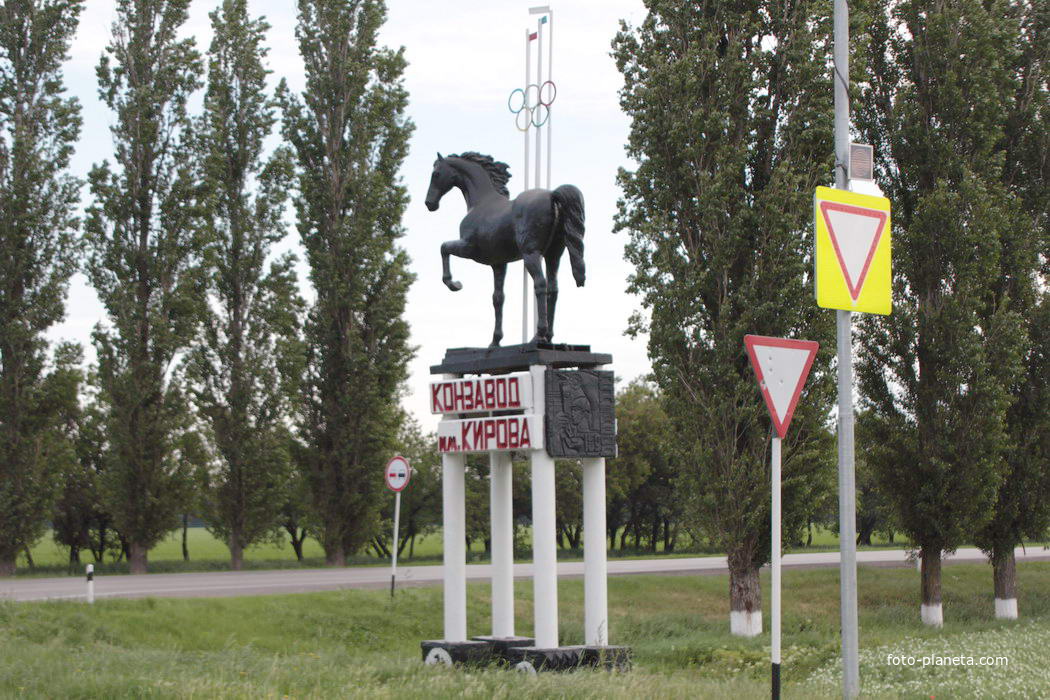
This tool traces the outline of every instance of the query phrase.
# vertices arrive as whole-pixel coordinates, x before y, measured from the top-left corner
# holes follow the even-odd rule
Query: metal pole
[[[89,563],[86,567],[86,576],[87,590],[86,601],[89,605],[94,603],[94,565]]]
[[[492,586],[492,637],[505,638],[514,637],[513,514],[512,467],[510,455],[506,453],[490,453],[490,511]]]
[[[838,465],[840,524],[840,598],[843,676],[843,696],[848,699],[858,696],[860,691],[855,518],[854,430],[852,360],[851,311],[838,310],[836,314],[838,381]],[[849,154],[849,40],[847,0],[834,0],[834,105],[835,183],[837,189],[847,189],[847,166]]]
[[[605,458],[582,459],[583,480],[584,556],[585,635],[585,644],[589,646],[607,646],[609,637],[608,622],[606,531]]]
[[[772,528],[771,577],[772,596],[771,605],[771,650],[772,672],[772,700],[780,700],[781,632],[781,438],[773,436],[771,447],[771,524]]]
[[[549,109],[547,121],[547,147],[546,170],[546,188],[551,190],[551,171],[552,127],[552,114],[553,104]],[[547,72],[548,80],[553,81],[553,8],[548,13],[550,28],[548,39],[548,55]]]
[[[528,272],[523,263],[522,274],[522,344],[527,343],[529,339],[528,330],[529,300]],[[531,114],[524,133],[524,144],[523,191],[529,191],[530,151],[530,144],[529,131],[531,127]],[[528,89],[531,79],[531,68],[530,31],[527,26],[525,33],[525,85],[524,92],[525,110],[528,111]]]
[[[537,23],[537,78],[536,83],[538,87],[537,96],[537,115],[542,105],[539,104],[540,97],[539,90],[544,81],[543,74],[543,23],[541,18]],[[541,169],[543,132],[542,128],[537,127],[536,144],[535,185],[539,188],[541,181]]]
[[[392,554],[391,585],[390,592],[393,599],[395,593],[397,566],[398,548],[399,520],[401,493],[395,491],[395,503],[393,529]]]

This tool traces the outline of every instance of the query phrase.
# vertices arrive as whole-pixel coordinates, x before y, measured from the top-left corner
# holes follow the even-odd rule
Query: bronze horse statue
[[[583,257],[584,209],[582,194],[574,185],[563,185],[554,190],[531,189],[510,200],[507,185],[510,176],[507,165],[475,152],[466,152],[460,155],[438,156],[435,162],[425,203],[429,211],[437,211],[442,197],[454,187],[459,187],[466,201],[467,213],[460,225],[460,238],[441,244],[443,281],[450,290],[459,291],[463,285],[451,278],[449,256],[466,258],[492,267],[494,280],[493,304],[495,313],[495,324],[491,347],[498,347],[502,338],[503,287],[508,263],[522,259],[533,281],[537,313],[537,330],[532,342],[550,342],[558,293],[557,275],[561,256],[568,248],[573,275],[578,287],[585,284],[585,269]],[[546,276],[540,260],[546,262]]]

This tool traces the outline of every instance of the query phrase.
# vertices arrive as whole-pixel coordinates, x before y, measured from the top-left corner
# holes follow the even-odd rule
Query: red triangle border
[[[760,390],[778,435],[781,439],[785,437],[817,353],[820,344],[815,341],[797,340],[748,334],[744,338],[745,346],[752,367],[758,381]],[[756,355],[755,346],[767,346],[808,350],[809,354],[788,408],[784,417],[778,416],[771,397],[766,386],[764,376]]]
[[[872,261],[886,227],[888,215],[885,211],[835,202],[822,200],[819,203],[822,216],[851,297],[854,302],[858,300],[863,288]],[[866,259],[858,280],[854,283],[850,276],[828,214],[828,210],[833,210],[851,214],[871,217],[879,220],[878,226],[873,242]]]

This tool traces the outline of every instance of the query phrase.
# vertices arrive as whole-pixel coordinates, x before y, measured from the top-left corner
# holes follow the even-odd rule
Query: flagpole
[[[527,269],[523,263],[522,272],[522,344],[528,343],[529,285]],[[528,88],[531,78],[531,54],[530,50],[531,34],[530,29],[526,26],[525,37],[525,85],[523,98],[525,102],[525,109],[528,113]],[[523,191],[529,191],[530,147],[529,131],[531,127],[531,115],[527,122],[524,132],[524,165],[523,172],[524,178]]]
[[[551,189],[551,175],[552,123],[552,116],[553,103],[548,109],[547,131],[546,189]],[[553,10],[549,8],[548,12],[550,28],[548,38],[548,57],[547,70],[548,80],[553,83]]]

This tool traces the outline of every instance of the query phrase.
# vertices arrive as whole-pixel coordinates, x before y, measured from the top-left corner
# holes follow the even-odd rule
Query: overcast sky
[[[389,17],[380,41],[390,47],[404,46],[409,64],[404,78],[410,95],[409,115],[416,127],[401,175],[412,198],[404,219],[406,235],[402,241],[418,277],[409,294],[407,313],[418,354],[412,364],[407,408],[429,429],[436,428],[436,418],[429,415],[425,395],[430,365],[439,363],[447,347],[487,346],[492,329],[492,270],[470,261],[452,258],[453,274],[465,287],[453,294],[441,282],[439,243],[458,237],[458,225],[466,209],[457,191],[446,196],[438,213],[428,212],[423,204],[435,155],[477,150],[510,164],[512,197],[521,191],[524,146],[506,104],[510,90],[524,85],[524,32],[537,21],[527,13],[536,0],[388,0]],[[621,79],[609,52],[620,18],[635,24],[645,16],[641,0],[575,0],[551,4],[554,11],[553,77],[558,89],[552,120],[553,138],[552,187],[571,182],[582,189],[586,202],[586,239],[587,287],[577,289],[563,265],[554,341],[589,344],[597,351],[612,353],[616,375],[627,381],[650,370],[643,341],[624,337],[627,319],[638,303],[624,292],[629,268],[623,257],[624,235],[611,233],[618,192],[615,182],[617,168],[627,163],[623,148],[629,125],[617,106]],[[110,114],[98,99],[95,68],[109,39],[115,15],[113,0],[89,0],[65,73],[68,88],[83,104],[84,127],[73,165],[74,175],[85,177],[92,164],[111,157]],[[295,0],[250,0],[251,13],[268,17],[272,84],[285,77],[294,90],[303,88],[302,69],[294,36]],[[95,360],[89,332],[105,313],[89,285],[79,274],[71,286],[67,320],[52,331],[52,337],[81,341],[89,361]],[[504,344],[521,342],[521,265],[517,262],[508,273]],[[185,30],[205,52],[211,39],[209,14],[218,0],[194,0]],[[291,226],[283,248],[298,249],[297,235]],[[84,203],[91,197],[85,186]]]

